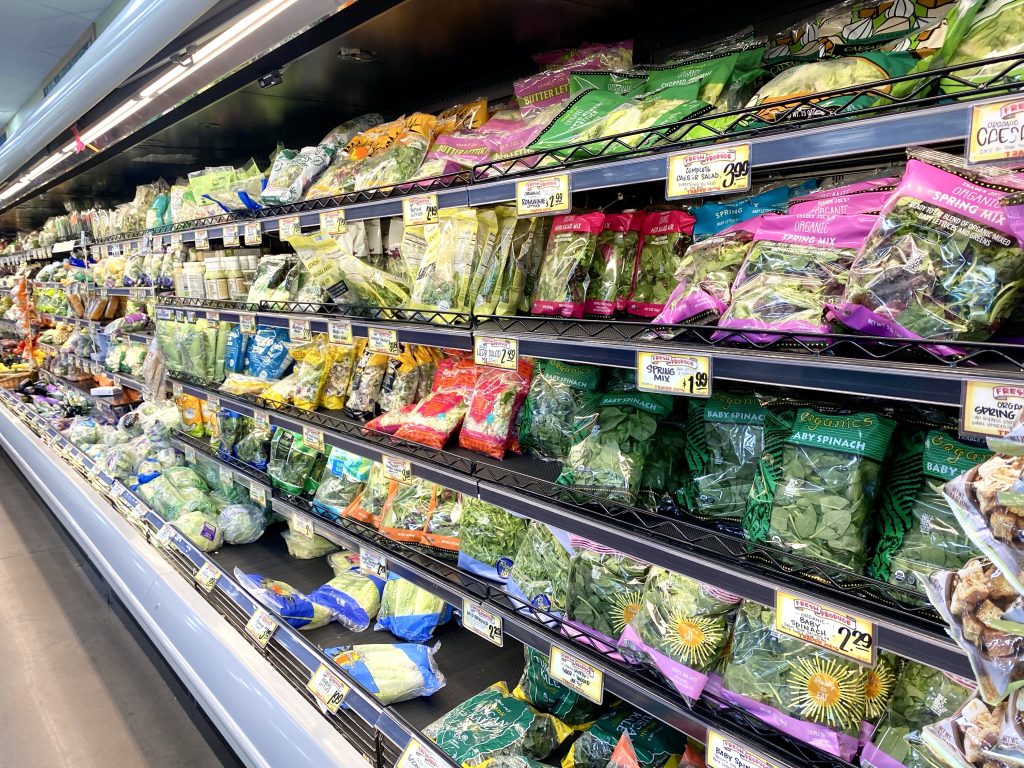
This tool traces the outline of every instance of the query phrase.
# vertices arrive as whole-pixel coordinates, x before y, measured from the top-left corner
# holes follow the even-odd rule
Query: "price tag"
[[[266,488],[261,484],[253,480],[250,484],[250,497],[254,505],[262,508],[266,506]]]
[[[300,217],[298,216],[282,217],[279,222],[279,233],[281,238],[286,238],[301,234]]]
[[[313,541],[315,535],[313,523],[310,519],[302,515],[295,514],[292,519],[292,528],[295,533],[300,536]]]
[[[568,213],[571,209],[570,177],[567,173],[523,180],[516,183],[516,216],[521,217],[530,217]]]
[[[170,244],[172,247],[181,245],[183,241],[183,236],[181,232],[177,232],[170,235]]]
[[[310,323],[308,319],[293,318],[289,318],[289,331],[290,341],[307,341],[311,339]]]
[[[403,199],[403,223],[407,226],[423,225],[437,223],[439,214],[439,208],[436,194],[429,194],[425,195],[413,196]]]
[[[157,310],[157,320],[171,321],[174,317],[174,313],[172,309],[167,307],[159,307]]]
[[[659,352],[638,351],[636,364],[637,388],[643,391],[705,398],[711,396],[711,358],[705,355],[700,355]]]
[[[195,246],[197,250],[209,250],[209,242],[208,231],[204,229],[195,230]]]
[[[427,748],[416,739],[411,738],[396,764],[396,768],[445,768],[446,763],[434,752]]]
[[[321,664],[313,674],[306,687],[327,710],[333,713],[337,712],[350,689],[335,673],[328,669],[326,665]]]
[[[400,348],[396,330],[370,327],[368,330],[368,338],[367,347],[370,352],[379,353],[394,356],[399,354]]]
[[[155,544],[159,547],[166,549],[170,549],[175,537],[175,532],[170,523],[164,523],[154,538]]]
[[[245,626],[246,632],[257,644],[261,649],[265,649],[273,635],[279,626],[277,621],[271,614],[261,607],[257,607]]]
[[[708,729],[706,737],[706,743],[705,762],[708,768],[782,768],[779,764],[769,760],[740,743],[713,729]]]
[[[262,244],[262,227],[260,222],[247,222],[244,226],[244,241],[246,246],[255,246]]]
[[[961,431],[969,434],[1000,437],[1007,433],[1024,408],[1024,385],[1007,381],[994,381],[966,380],[962,388]]]
[[[254,413],[253,419],[257,426],[269,432],[270,426],[269,414],[265,411],[256,410]]]
[[[874,666],[876,659],[875,630],[873,622],[858,616],[785,592],[777,591],[775,624],[777,631],[816,645],[870,667]]]
[[[317,451],[324,452],[324,439],[322,430],[304,425],[302,433],[303,441],[310,447]]]
[[[214,310],[207,310],[205,314],[206,319],[208,323],[219,323],[220,319],[219,312]]]
[[[387,577],[387,564],[386,559],[383,555],[367,549],[361,546],[359,550],[360,556],[360,570],[365,574],[383,579]]]
[[[230,224],[224,226],[222,230],[223,244],[225,248],[238,247],[240,244],[238,224]]]
[[[194,575],[194,579],[204,592],[210,593],[216,585],[220,576],[220,572],[212,562],[206,561]]]
[[[1024,157],[1024,99],[1016,98],[991,103],[972,106],[970,117],[967,157],[969,163],[978,163],[1007,160]]]
[[[176,322],[181,323],[185,323],[186,314],[184,310],[177,309],[174,310],[174,314]]]
[[[231,469],[220,465],[218,474],[221,485],[226,488],[231,488],[234,484],[234,475]]]
[[[551,645],[549,660],[549,675],[556,680],[588,699],[600,705],[603,701],[603,671],[574,656],[555,645]]]
[[[382,454],[383,474],[388,478],[404,484],[411,484],[413,477],[411,463],[407,460],[385,454]]]
[[[240,313],[239,318],[240,332],[244,334],[256,334],[256,315],[249,313]]]
[[[518,339],[475,336],[474,341],[474,363],[478,365],[493,367],[510,370],[516,370],[518,366]]]
[[[173,397],[178,398],[183,395],[183,388],[181,383],[177,382],[172,382],[172,393]]]
[[[503,647],[503,634],[501,617],[484,608],[480,605],[464,597],[463,604],[463,626],[472,632],[479,635],[499,647]]]
[[[99,291],[101,299],[107,299],[108,297],[108,289],[106,286],[102,286]]]
[[[123,388],[123,381],[119,375],[113,373],[112,378],[113,386],[117,388]]]
[[[220,411],[220,403],[219,396],[209,393],[206,398],[207,406],[207,410],[212,413],[216,413]]]
[[[331,235],[344,233],[346,230],[346,224],[344,211],[339,209],[334,211],[327,211],[319,213],[319,222],[320,230],[325,233]]]
[[[194,465],[197,461],[196,457],[196,453],[195,449],[187,446],[184,450],[184,455],[187,463]]]
[[[751,183],[750,162],[750,145],[745,143],[726,146],[680,152],[669,155],[666,200],[749,191]]]
[[[350,321],[344,320],[328,321],[328,337],[330,343],[350,345],[353,343],[352,325]]]

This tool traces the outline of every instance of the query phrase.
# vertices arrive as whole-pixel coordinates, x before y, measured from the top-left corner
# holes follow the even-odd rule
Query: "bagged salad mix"
[[[236,581],[260,603],[290,626],[302,630],[311,630],[328,624],[333,619],[330,611],[311,602],[307,596],[286,583],[270,579],[257,574],[248,574],[235,567],[234,574]]]
[[[366,644],[324,649],[325,653],[353,679],[369,691],[384,705],[395,703],[433,694],[445,686],[446,681],[434,659],[435,648],[419,644],[402,643],[398,644]]]
[[[353,345],[332,345],[335,349],[328,366],[327,375],[322,394],[322,407],[329,410],[341,410],[345,406],[356,362],[361,358],[366,342],[364,338],[354,339]]]
[[[519,357],[517,370],[486,368],[481,372],[474,388],[459,436],[460,447],[499,459],[504,458],[515,424],[529,388],[534,366],[533,360]]]
[[[743,522],[747,537],[756,542],[767,541],[800,556],[861,573],[867,561],[867,541],[880,488],[881,473],[896,423],[889,417],[869,412],[842,411],[831,413],[803,407],[794,414],[770,411],[765,436],[765,449],[756,472]]]
[[[672,293],[676,283],[675,275],[680,267],[683,255],[693,241],[692,235],[695,219],[691,213],[681,210],[647,212],[641,231],[642,239],[634,274],[632,290],[627,306],[628,313],[635,316],[653,318],[659,314]]]
[[[946,340],[984,340],[990,337],[1008,317],[1024,286],[1024,255],[1000,205],[1001,197],[1024,184],[1022,175],[986,166],[968,168],[962,160],[932,150],[910,150],[906,172],[884,207],[852,267],[837,319],[852,329],[882,336]],[[958,349],[944,343],[929,348],[941,355],[956,355]]]
[[[606,768],[623,733],[628,735],[642,767],[662,768],[672,756],[681,753],[686,746],[686,737],[649,715],[625,705],[619,705],[601,717],[574,742],[568,754],[562,762],[562,768]]]
[[[987,59],[1018,54],[1024,49],[1024,44],[1017,33],[1024,18],[1024,4],[1017,0],[971,0],[958,3],[948,17],[949,25],[940,51],[929,63],[932,68],[960,66]],[[1019,83],[1024,75],[1024,68],[1018,65],[1007,68],[1012,62],[1005,61],[959,70],[940,80],[939,87],[942,93],[956,95],[972,88],[991,84],[998,76],[998,82],[1005,82],[1009,86]]]
[[[342,517],[351,518],[375,528],[379,527],[386,502],[397,490],[398,482],[388,478],[384,473],[383,463],[374,462],[369,469],[363,490],[356,496],[352,500],[342,513]]]
[[[434,378],[433,390],[410,411],[404,422],[395,433],[396,437],[440,449],[444,447],[450,437],[458,430],[469,407],[471,395],[482,370],[469,359],[449,358],[440,362]]]
[[[387,630],[397,637],[410,642],[426,642],[431,638],[436,628],[449,620],[452,614],[451,607],[438,597],[408,581],[390,573],[384,589],[375,627],[376,630]]]
[[[598,236],[595,252],[590,264],[584,304],[584,314],[588,316],[612,317],[616,310],[616,300],[619,282],[624,270],[628,270],[631,277],[636,261],[636,253],[639,243],[639,229],[632,226],[639,213],[635,212],[605,214],[601,231]]]
[[[570,561],[574,549],[569,534],[533,520],[528,526],[515,557],[507,586],[507,593],[522,605],[522,610],[529,613],[531,607],[539,611],[538,620],[550,622],[550,616],[558,616],[564,613],[568,586]]]
[[[561,461],[566,457],[571,446],[575,420],[580,410],[587,411],[600,396],[596,391],[599,380],[599,370],[596,366],[574,364],[556,360],[540,360],[537,364],[518,424],[518,440],[523,449],[539,457]]]
[[[459,524],[460,545],[458,559],[459,568],[492,581],[503,582],[507,581],[514,565],[514,560],[529,525],[529,521],[477,498],[464,496]]]
[[[356,570],[349,570],[335,576],[308,596],[313,603],[330,611],[334,619],[351,631],[358,632],[365,631],[376,617],[380,607],[382,588],[378,581]]]
[[[732,302],[717,324],[723,328],[743,328],[743,334],[731,334],[725,330],[716,332],[712,340],[732,339],[757,343],[776,341],[779,335],[761,331],[772,329],[800,332],[824,333],[828,331],[826,311],[840,301],[850,266],[874,223],[874,217],[865,214],[818,220],[794,216],[772,216],[762,219],[745,260],[732,287]]]
[[[943,493],[943,486],[992,456],[992,452],[958,441],[943,430],[903,432],[893,452],[894,459],[881,498],[879,509],[879,536],[868,572],[875,578],[909,588],[924,596],[927,577],[933,570],[957,570],[980,552],[964,533]]]
[[[458,764],[471,768],[481,765],[487,759],[507,755],[525,755],[542,761],[570,735],[570,729],[551,715],[539,713],[527,704],[510,696],[504,683],[498,683],[460,704],[451,711],[424,729],[423,733]]]
[[[279,428],[274,430],[268,467],[268,474],[273,485],[294,495],[302,494],[319,453],[305,443],[301,436]]]
[[[537,315],[555,315],[574,318],[583,317],[588,272],[597,247],[598,237],[603,228],[604,214],[596,213],[562,215],[554,218],[533,294],[530,312]]]
[[[433,483],[414,477],[409,483],[398,483],[396,489],[388,498],[385,503],[379,527],[381,534],[392,540],[410,543],[420,543],[436,497],[437,486]]]
[[[549,657],[528,645],[524,645],[525,659],[524,671],[513,693],[514,697],[525,702],[538,711],[550,714],[575,730],[582,728],[596,719],[602,708],[584,697],[553,679],[549,674]]]
[[[450,552],[459,552],[461,544],[461,521],[463,509],[463,500],[462,495],[452,490],[435,485],[431,506],[431,510],[426,527],[423,532],[422,543],[426,546]]]
[[[332,446],[328,460],[313,502],[317,511],[331,519],[337,519],[359,494],[365,486],[374,462],[366,458]]]

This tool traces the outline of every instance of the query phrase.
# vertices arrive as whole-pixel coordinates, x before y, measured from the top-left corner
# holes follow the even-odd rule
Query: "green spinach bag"
[[[489,759],[504,755],[523,755],[540,760],[544,759],[568,737],[570,729],[551,715],[539,713],[525,703],[510,696],[504,683],[498,683],[460,704],[454,709],[424,729],[423,734],[460,765],[475,768]]]
[[[862,573],[867,561],[867,538],[877,497],[882,464],[886,457],[895,422],[887,417],[865,412],[826,413],[810,408],[800,408],[791,421],[783,418],[783,428],[766,433],[765,450],[756,473],[744,519],[744,529],[751,540],[758,542],[768,541],[801,556]]]
[[[524,646],[526,664],[521,678],[512,695],[540,711],[553,715],[570,727],[578,729],[595,720],[602,708],[549,676],[549,657],[529,646]]]
[[[462,502],[462,512],[460,520],[460,548],[457,562],[461,569],[492,581],[506,582],[514,565],[514,560],[530,521],[474,497],[464,496]]]
[[[710,399],[690,399],[685,456],[688,468],[693,477],[689,499],[681,499],[699,518],[741,522],[764,445],[764,426],[767,413],[754,396],[715,393]]]
[[[577,365],[556,360],[541,360],[537,365],[520,418],[518,429],[520,446],[525,450],[542,458],[563,461],[567,455],[571,445],[575,420],[578,414],[599,398],[595,392],[599,379],[599,368],[588,365]]]
[[[522,610],[530,612],[529,605],[541,612],[537,619],[543,622],[551,622],[550,616],[561,615],[565,609],[568,584],[570,559],[573,549],[571,539],[567,533],[534,520],[529,524],[514,560],[507,587],[507,593],[523,606]]]
[[[875,578],[912,589],[923,596],[927,593],[924,584],[931,570],[958,570],[979,553],[958,522],[943,493],[944,484],[991,457],[992,452],[957,441],[941,430],[905,432],[901,437],[879,507],[879,537],[868,573]]]
[[[673,755],[681,753],[686,747],[686,737],[645,713],[626,706],[619,706],[601,717],[576,740],[562,764],[562,768],[606,768],[623,733],[628,734],[640,764],[646,768],[661,768]]]
[[[678,411],[659,423],[653,440],[655,446],[645,462],[640,484],[639,505],[645,509],[663,514],[678,514],[680,510],[679,498],[685,495],[688,474],[685,467],[684,452],[686,441],[686,420],[677,416]],[[676,403],[684,406],[681,413],[685,415],[685,401],[677,398]]]
[[[301,436],[287,430],[278,428],[274,431],[268,468],[268,473],[274,486],[294,495],[301,495],[304,491],[307,479],[313,473],[319,452],[307,445]]]

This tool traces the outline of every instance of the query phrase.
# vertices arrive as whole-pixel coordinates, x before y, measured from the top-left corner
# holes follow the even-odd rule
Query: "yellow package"
[[[235,373],[231,373],[225,379],[219,390],[224,393],[234,395],[261,395],[268,385],[268,380],[258,377]]]
[[[289,353],[297,362],[294,374],[296,382],[291,403],[302,410],[315,410],[319,405],[326,381],[329,368],[329,348],[326,335],[318,334],[309,342],[296,345],[289,348]]]
[[[297,384],[297,378],[295,372],[276,382],[264,382],[270,384],[259,396],[268,403],[272,407],[291,404]]]
[[[187,434],[194,437],[202,437],[205,432],[203,424],[202,406],[206,404],[193,395],[181,394],[175,398],[175,402],[179,409],[183,430]]]
[[[478,225],[476,210],[469,208],[441,210],[438,223],[425,228],[426,246],[412,291],[409,306],[413,309],[453,312],[463,311],[462,303],[468,291],[469,278],[475,252]]]
[[[340,410],[344,408],[356,360],[361,354],[367,342],[365,337],[354,339],[354,345],[330,345],[333,349],[333,356],[329,365],[325,384],[321,400],[324,408],[330,410]]]

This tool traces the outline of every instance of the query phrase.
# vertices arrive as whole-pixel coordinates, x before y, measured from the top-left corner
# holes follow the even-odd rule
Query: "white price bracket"
[[[222,232],[223,242],[224,248],[232,248],[240,246],[239,230],[237,224],[224,225]]]
[[[533,217],[569,213],[572,205],[571,201],[570,178],[568,173],[527,179],[516,183],[516,217]]]
[[[708,729],[706,739],[705,761],[708,768],[782,768],[779,764],[765,758],[745,745],[713,729]]]
[[[387,577],[387,565],[386,558],[380,554],[364,547],[360,547],[360,570],[364,573],[368,575],[383,579]]]
[[[481,605],[464,597],[463,604],[463,626],[467,629],[499,647],[503,647],[503,635],[502,618],[496,614],[486,609]]]
[[[404,198],[402,202],[403,208],[403,222],[405,226],[411,226],[433,224],[438,221],[439,213],[439,207],[436,194],[428,194]]]
[[[245,626],[246,632],[257,644],[261,649],[266,647],[279,625],[276,619],[262,607],[257,607]]]
[[[370,352],[394,356],[400,354],[400,346],[396,330],[370,327],[368,330],[368,338],[367,347]]]
[[[307,688],[324,708],[333,713],[337,713],[350,689],[341,679],[324,664],[320,664],[307,684]]]
[[[164,523],[154,537],[154,541],[157,546],[164,549],[170,549],[175,537],[175,529],[168,523]]]
[[[239,320],[240,332],[243,334],[255,334],[257,326],[256,315],[249,313],[239,313]]]
[[[301,234],[300,218],[297,216],[282,217],[279,222],[279,233],[281,238],[286,238]]]
[[[210,250],[208,231],[204,229],[195,230],[195,246],[197,250]]]
[[[262,225],[258,222],[247,222],[244,226],[244,242],[246,246],[255,246],[262,244]]]
[[[324,438],[322,430],[314,428],[304,425],[302,433],[303,440],[307,446],[319,452],[324,452]]]
[[[302,515],[296,514],[292,520],[292,529],[297,535],[310,540],[314,539],[315,534],[313,522],[308,518]]]
[[[1024,385],[1019,382],[1001,381],[967,380],[962,386],[961,431],[970,434],[988,437],[1000,437],[1006,434],[1024,409]]]
[[[250,484],[250,496],[252,503],[258,507],[262,508],[266,507],[267,499],[265,486],[253,480]]]
[[[346,231],[346,223],[344,211],[339,209],[339,210],[321,212],[319,215],[319,222],[320,230],[325,233],[330,235],[341,234]]]
[[[334,344],[351,345],[353,341],[352,325],[351,321],[343,320],[333,320],[328,322],[328,338],[329,342]]]
[[[668,156],[667,200],[749,191],[751,183],[750,144],[737,144],[675,153]]]
[[[568,687],[588,699],[598,704],[603,704],[603,671],[569,653],[556,645],[551,645],[549,660],[549,674],[552,678]]]
[[[413,482],[413,474],[411,464],[408,460],[386,454],[382,454],[383,474],[389,479],[408,485]]]
[[[396,768],[446,768],[446,763],[436,754],[415,739],[411,739],[396,764]]]
[[[310,320],[301,318],[289,318],[289,335],[291,341],[309,341],[311,337]]]
[[[476,336],[474,340],[474,364],[510,370],[516,370],[519,362],[517,339],[496,337]]]
[[[208,593],[212,592],[218,581],[220,576],[220,572],[212,562],[206,561],[194,575],[194,579],[204,592]]]

